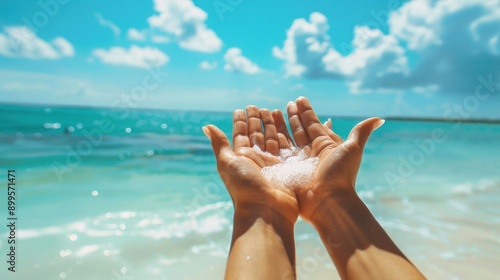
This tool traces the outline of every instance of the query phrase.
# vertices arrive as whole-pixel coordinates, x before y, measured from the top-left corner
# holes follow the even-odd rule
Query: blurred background
[[[433,1],[429,0],[324,1],[294,2],[285,1],[207,0],[158,0],[126,3],[119,1],[26,0],[0,2],[0,165],[4,180],[0,187],[0,218],[7,224],[7,170],[16,170],[17,259],[15,273],[8,271],[8,227],[0,228],[1,279],[222,279],[232,228],[232,202],[216,172],[212,150],[200,127],[212,123],[231,134],[231,111],[251,104],[270,109],[284,109],[288,101],[307,95],[323,121],[332,118],[335,131],[345,138],[352,126],[365,117],[378,116],[388,120],[369,140],[358,179],[357,192],[405,254],[431,279],[497,279],[500,248],[500,160],[500,0]],[[297,275],[299,279],[334,279],[339,278],[314,229],[300,219],[296,225]]]

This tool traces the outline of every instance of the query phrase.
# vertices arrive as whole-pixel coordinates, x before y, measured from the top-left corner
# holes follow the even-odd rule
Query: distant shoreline
[[[456,123],[470,123],[493,124],[500,124],[500,119],[474,119],[448,118],[426,117],[414,117],[392,116],[381,117],[386,120],[393,121],[418,122],[433,122]],[[76,105],[51,104],[31,103],[18,103],[0,102],[0,106],[10,106],[8,105],[31,107],[71,108],[90,109],[111,109],[110,107],[102,106]],[[194,112],[207,113],[222,114],[233,113],[229,111],[189,110],[170,109],[166,108],[164,109],[158,108],[129,108],[130,110],[145,111],[150,110],[170,112]],[[331,118],[342,119],[353,119],[357,120],[367,118],[362,116],[333,116],[324,114],[320,114],[319,117],[322,118],[330,116]]]
[[[453,118],[442,118],[422,117],[387,117],[384,119],[392,121],[408,121],[429,122],[436,122],[457,123],[472,123],[493,124],[500,124],[500,120],[486,119],[475,119]]]

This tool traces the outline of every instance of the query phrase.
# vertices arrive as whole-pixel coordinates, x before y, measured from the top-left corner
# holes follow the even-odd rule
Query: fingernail
[[[299,96],[296,100],[297,103],[300,99],[307,99],[303,96]]]
[[[384,119],[380,119],[380,120],[374,123],[373,126],[373,131],[381,127],[385,122],[385,120]]]
[[[207,137],[208,138],[211,140],[211,136],[210,131],[207,126],[203,126],[202,129],[202,130]]]
[[[293,101],[289,101],[287,104],[287,108],[288,107],[295,104],[294,103]]]
[[[333,126],[331,118],[328,118],[327,123],[328,128],[332,129]]]

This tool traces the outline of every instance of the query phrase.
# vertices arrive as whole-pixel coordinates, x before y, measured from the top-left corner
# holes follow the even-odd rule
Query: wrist
[[[333,204],[337,201],[358,196],[357,195],[354,186],[351,184],[339,182],[315,182],[310,188],[298,189],[296,195],[297,195],[300,208],[300,216],[306,221],[312,223],[313,216],[315,216],[320,209],[325,208],[325,204]]]
[[[357,205],[361,200],[353,188],[352,190],[332,193],[322,196],[319,200],[314,206],[312,210],[305,219],[310,222],[313,226],[318,227],[324,222],[329,220],[332,212],[350,211],[352,208],[348,206]]]
[[[278,227],[293,227],[298,215],[296,214],[291,215],[282,209],[271,204],[267,205],[258,203],[239,203],[235,208],[234,219],[235,223],[237,222],[248,223],[252,223],[258,220],[264,221],[267,224],[274,225]]]
[[[299,208],[297,200],[294,196],[282,195],[277,190],[273,190],[269,193],[261,193],[260,195],[252,196],[242,196],[236,199],[233,199],[235,214],[242,215],[246,217],[251,216],[255,217],[258,216],[265,218],[269,220],[274,217],[275,218],[284,219],[288,221],[292,224],[296,223],[299,213]]]

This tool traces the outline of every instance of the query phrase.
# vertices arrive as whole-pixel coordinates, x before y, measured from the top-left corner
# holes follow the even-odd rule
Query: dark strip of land
[[[388,117],[384,118],[387,120],[396,121],[408,121],[429,122],[443,122],[464,123],[483,123],[496,124],[500,124],[500,120],[494,119],[477,119],[455,118],[431,118],[403,117],[391,116],[393,117]]]

